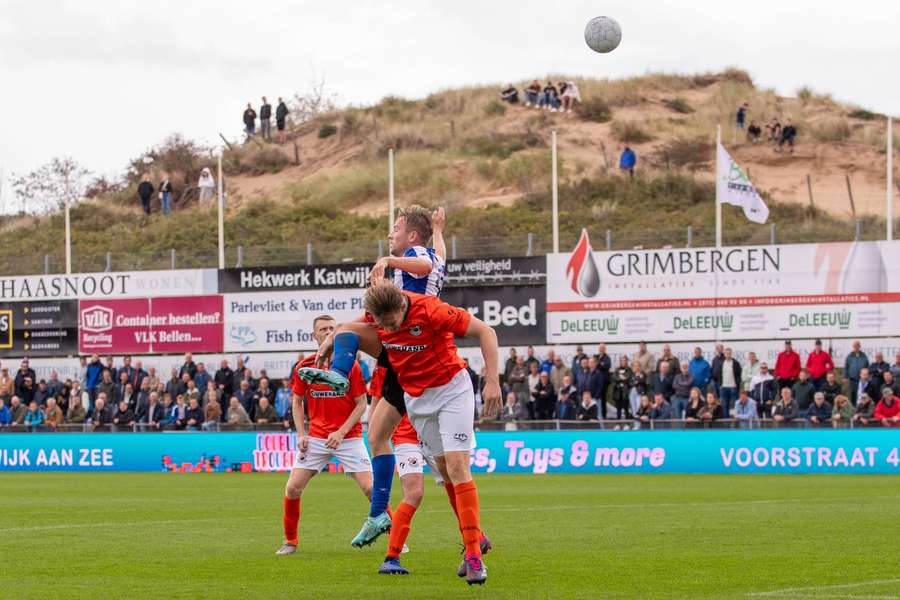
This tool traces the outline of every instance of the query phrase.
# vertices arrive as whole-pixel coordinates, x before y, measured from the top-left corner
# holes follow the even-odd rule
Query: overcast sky
[[[734,65],[748,70],[759,84],[790,95],[803,84],[877,111],[900,114],[900,80],[898,76],[900,1],[771,0],[737,3],[718,0],[662,1],[471,0],[291,1],[124,0],[96,2],[53,0],[0,0],[0,165],[6,173],[29,170],[56,156],[70,155],[95,172],[119,174],[130,159],[176,130],[198,140],[215,143],[219,130],[232,138],[239,136],[244,103],[305,90],[315,69],[344,103],[368,104],[388,94],[419,97],[442,88],[529,78],[551,72],[600,77],[622,77],[653,71],[692,73]],[[599,56],[588,49],[583,40],[584,23],[601,13],[615,17],[623,28],[623,43],[614,53]]]

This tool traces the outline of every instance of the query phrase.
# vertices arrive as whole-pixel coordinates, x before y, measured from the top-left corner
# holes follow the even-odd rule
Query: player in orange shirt
[[[372,486],[372,468],[368,452],[363,442],[360,419],[366,408],[366,388],[359,365],[355,362],[350,373],[350,385],[346,393],[340,394],[324,384],[308,384],[297,376],[296,370],[292,377],[292,411],[297,433],[297,451],[293,468],[286,485],[283,506],[284,545],[276,551],[276,555],[289,555],[297,551],[301,495],[311,479],[334,457],[340,461],[346,473],[355,480],[366,497],[370,498]],[[315,318],[313,324],[314,336],[320,344],[334,331],[336,323],[333,317],[323,315]],[[315,355],[300,361],[298,368],[315,364]],[[308,435],[304,426],[304,403],[308,411],[310,425]]]
[[[444,479],[452,485],[459,523],[465,546],[466,579],[469,584],[483,584],[488,574],[481,558],[479,513],[477,492],[469,466],[471,444],[474,436],[474,391],[454,342],[454,336],[476,337],[479,341],[486,371],[486,384],[482,394],[485,405],[484,415],[489,417],[497,413],[500,403],[500,390],[497,366],[498,348],[496,334],[492,328],[462,309],[451,306],[434,297],[403,292],[390,283],[376,282],[367,290],[364,301],[368,325],[361,323],[345,323],[338,328],[336,338],[343,332],[353,332],[358,340],[357,349],[341,344],[340,353],[362,351],[375,357],[385,350],[403,388],[409,417],[419,437],[425,454],[433,458]],[[319,360],[332,351],[330,337],[320,347]],[[314,380],[318,373],[307,372]],[[336,354],[335,360],[348,358]]]

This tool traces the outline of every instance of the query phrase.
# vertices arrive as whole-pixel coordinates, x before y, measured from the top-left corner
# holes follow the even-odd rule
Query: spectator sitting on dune
[[[552,84],[554,83],[548,81],[547,85],[543,89],[539,104],[539,107],[552,112],[556,112],[559,107],[559,96],[557,88]]]
[[[537,107],[539,102],[539,98],[541,94],[541,84],[536,80],[533,81],[525,90],[526,100],[525,105],[526,107],[533,106]]]
[[[518,104],[518,91],[510,82],[505,89],[501,91],[500,96],[502,101],[511,104]]]
[[[561,92],[562,108],[562,112],[568,113],[573,111],[576,105],[581,102],[580,93],[577,86],[574,82],[570,81],[565,83],[565,89]]]
[[[797,132],[796,128],[790,119],[788,119],[781,131],[781,134],[776,151],[780,152],[783,146],[788,145],[790,154],[794,154],[794,145]]]
[[[780,138],[781,134],[781,125],[778,117],[773,117],[771,121],[766,125],[767,139],[770,143],[777,143]]]
[[[759,143],[761,140],[762,131],[760,127],[755,123],[752,119],[747,129],[747,141],[751,143]]]

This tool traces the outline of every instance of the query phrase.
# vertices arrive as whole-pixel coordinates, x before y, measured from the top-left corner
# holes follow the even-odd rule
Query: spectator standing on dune
[[[748,109],[749,106],[747,102],[744,102],[738,109],[736,115],[736,125],[739,129],[743,130],[745,127],[745,122]]]
[[[144,174],[140,183],[137,189],[138,195],[141,201],[144,212],[149,215],[151,211],[150,201],[155,190],[150,180],[149,174]]]
[[[255,122],[257,114],[249,101],[243,115],[244,130],[248,139],[255,134]]]
[[[266,141],[271,142],[271,119],[272,107],[268,102],[266,97],[262,97],[262,102],[259,114],[260,124],[260,133],[262,138]]]
[[[199,205],[204,206],[212,203],[216,195],[216,183],[208,167],[204,167],[201,172],[198,182],[199,192]]]
[[[278,104],[276,108],[276,126],[278,133],[278,143],[284,143],[285,139],[286,120],[289,110],[286,104],[280,96],[278,99]]]
[[[161,213],[168,216],[171,212],[171,201],[173,193],[173,188],[168,175],[164,175],[159,188],[159,196],[161,203]]]
[[[636,165],[636,152],[628,146],[626,146],[620,155],[619,166],[620,171],[627,172],[631,179],[633,179]]]

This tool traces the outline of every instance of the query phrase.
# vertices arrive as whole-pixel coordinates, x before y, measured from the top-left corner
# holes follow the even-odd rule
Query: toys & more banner
[[[728,339],[768,339],[778,337],[871,337],[897,334],[900,329],[900,266],[889,258],[900,256],[900,242],[866,242],[593,252],[585,231],[572,253],[547,255],[547,342],[554,343],[649,341]]]

